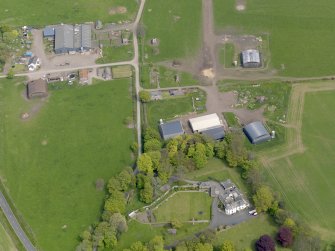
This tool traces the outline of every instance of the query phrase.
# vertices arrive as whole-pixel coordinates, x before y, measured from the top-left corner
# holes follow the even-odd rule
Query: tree
[[[3,41],[4,37],[4,33],[8,32],[12,29],[7,25],[1,25],[0,27],[0,31],[2,39]]]
[[[172,228],[174,228],[178,229],[182,227],[182,223],[178,220],[180,219],[174,218],[172,218],[170,223]]]
[[[214,152],[216,157],[220,159],[224,159],[225,158],[227,145],[226,141],[219,141],[221,142],[217,142],[214,147]]]
[[[195,151],[193,157],[194,162],[197,169],[200,169],[206,166],[207,162],[206,149],[205,145],[201,143],[196,143],[195,147]]]
[[[220,250],[225,251],[235,251],[235,248],[233,242],[228,240],[224,240],[222,247],[222,249]]]
[[[292,218],[288,217],[284,220],[283,225],[283,227],[285,227],[289,228],[292,232],[293,236],[297,235],[298,231],[298,227],[294,220]]]
[[[155,139],[160,140],[160,135],[157,130],[154,129],[150,127],[149,127],[147,128],[146,129],[144,135],[144,140],[145,142],[151,140],[151,139]]]
[[[121,213],[121,214],[125,212],[125,205],[126,203],[124,195],[122,192],[114,190],[112,193],[109,197],[105,202],[104,209],[107,211],[114,213]]]
[[[258,251],[275,251],[275,243],[272,238],[268,235],[264,235],[260,237],[258,241],[257,239],[256,245],[255,243],[256,249]]]
[[[173,168],[170,162],[167,158],[161,158],[161,160],[157,170],[158,172],[158,176],[161,180],[163,184],[166,184],[171,176],[173,172]]]
[[[149,92],[144,90],[143,90],[139,92],[139,97],[142,103],[146,103],[150,101],[151,100],[151,96]]]
[[[152,251],[163,251],[164,249],[164,241],[162,236],[156,236],[151,240],[150,241],[148,245],[149,250]]]
[[[144,146],[144,151],[146,152],[155,151],[159,151],[161,149],[162,145],[160,141],[161,140],[155,139],[151,139],[147,141],[145,141]]]
[[[117,230],[118,233],[122,233],[127,231],[128,229],[127,222],[125,218],[126,217],[119,213],[113,213],[109,219],[109,223],[111,226],[112,227]]]
[[[272,193],[269,187],[263,185],[257,190],[255,195],[253,197],[254,203],[256,207],[257,211],[262,212],[266,212],[271,206],[274,200],[273,194]]]
[[[131,185],[132,180],[132,176],[127,170],[123,170],[117,177],[119,182],[120,187],[119,190],[123,191],[127,191],[129,188],[130,183]]]
[[[214,157],[214,147],[213,143],[207,142],[205,146],[206,148],[206,155],[208,159],[210,159]]]
[[[148,251],[147,247],[145,245],[144,246],[142,242],[138,241],[134,243],[133,243],[130,248],[131,250],[132,251]]]
[[[293,235],[291,229],[287,227],[281,227],[277,235],[277,241],[284,247],[288,247],[292,245],[293,241]]]
[[[9,70],[6,77],[8,78],[6,79],[13,79],[15,75],[14,71],[12,68],[10,69]]]
[[[153,188],[151,184],[151,182],[145,182],[144,185],[143,189],[140,192],[140,198],[142,202],[148,203],[152,202],[153,198]]]
[[[159,167],[160,166],[161,154],[159,151],[150,151],[152,152],[147,152],[147,153],[150,157],[152,161],[154,171],[155,169],[156,171]]]
[[[115,177],[111,177],[113,178],[110,178],[107,184],[107,186],[109,193],[113,193],[115,191],[120,191],[120,185],[121,187],[119,180]]]
[[[138,158],[137,162],[137,166],[140,171],[145,173],[148,174],[148,173],[151,174],[153,173],[153,164],[150,156],[146,153],[144,153]]]
[[[197,251],[213,251],[213,247],[212,244],[208,243],[203,243],[205,244],[198,242],[200,243],[197,243],[194,250]]]

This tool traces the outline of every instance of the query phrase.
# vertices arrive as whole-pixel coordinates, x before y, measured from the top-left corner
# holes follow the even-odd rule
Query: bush
[[[293,235],[291,229],[287,227],[281,227],[277,235],[277,241],[284,247],[288,247],[292,245],[293,241]]]
[[[258,241],[257,239],[256,245],[255,243],[256,249],[258,251],[275,251],[275,243],[272,238],[268,235],[264,235],[260,237]]]

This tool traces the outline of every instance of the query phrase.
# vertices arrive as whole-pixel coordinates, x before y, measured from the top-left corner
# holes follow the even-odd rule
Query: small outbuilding
[[[98,30],[102,29],[103,27],[102,21],[101,20],[97,20],[95,23],[95,29]]]
[[[38,57],[34,56],[35,57],[31,57],[29,60],[28,65],[28,70],[30,71],[34,71],[38,69],[38,67],[42,66],[41,65],[41,61]]]
[[[83,69],[79,70],[79,83],[82,84],[87,84],[89,80],[88,73],[89,75],[89,73],[88,69]]]
[[[55,34],[55,30],[54,27],[46,26],[43,30],[43,37],[46,38],[50,39],[54,39]]]
[[[214,140],[220,140],[224,139],[225,134],[224,129],[224,127],[223,126],[219,126],[217,127],[211,128],[207,130],[203,131],[202,130],[202,134],[206,135]]]
[[[222,126],[222,123],[220,119],[216,113],[212,113],[214,114],[211,114],[194,118],[190,119],[189,122],[193,132],[197,132],[201,133],[202,132],[210,129],[215,128]]]
[[[245,134],[249,140],[252,144],[257,144],[271,140],[271,136],[267,130],[266,129],[262,122],[258,121],[257,121],[249,124],[244,127],[243,130]]]
[[[174,121],[172,121],[164,123],[162,121],[159,126],[159,127],[162,138],[165,140],[184,134],[184,130],[180,121],[178,120]]]
[[[257,68],[261,66],[261,59],[260,52],[257,50],[253,49],[249,49],[249,50],[242,51],[241,55],[241,59],[242,65],[244,68]]]
[[[29,99],[31,99],[37,97],[46,97],[48,94],[48,89],[46,80],[40,79],[36,80],[34,80],[27,83],[27,95]]]

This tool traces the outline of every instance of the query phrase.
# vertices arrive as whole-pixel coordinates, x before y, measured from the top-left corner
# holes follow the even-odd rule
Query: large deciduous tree
[[[257,239],[255,246],[257,251],[275,251],[275,243],[273,239],[268,235],[264,235],[260,237],[258,241]]]
[[[261,212],[265,212],[271,207],[274,200],[273,194],[272,193],[269,187],[263,185],[258,189],[257,189],[256,193],[253,197],[253,198],[257,211]]]
[[[137,166],[140,171],[145,173],[146,174],[152,174],[153,172],[153,164],[150,156],[146,153],[144,153],[138,158],[137,162]]]
[[[284,247],[288,247],[292,245],[293,241],[293,235],[291,229],[287,227],[281,227],[277,235],[277,241]]]

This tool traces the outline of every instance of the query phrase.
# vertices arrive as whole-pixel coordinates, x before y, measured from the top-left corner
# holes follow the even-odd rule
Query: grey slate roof
[[[177,121],[173,121],[161,124],[159,125],[160,129],[161,135],[164,140],[166,140],[170,138],[184,134],[184,130],[183,130],[181,122],[178,119]]]
[[[271,140],[271,137],[269,133],[264,126],[261,121],[257,121],[249,124],[244,127],[243,130],[246,135],[252,144],[256,144]]]
[[[60,25],[55,28],[55,50],[65,48],[72,49],[74,48],[74,44],[73,37],[74,37],[73,30],[73,26],[71,25]]]
[[[204,134],[215,140],[219,140],[223,139],[225,135],[224,128],[223,126],[218,126],[220,127],[211,128],[207,130],[203,131],[202,130],[202,134]]]

